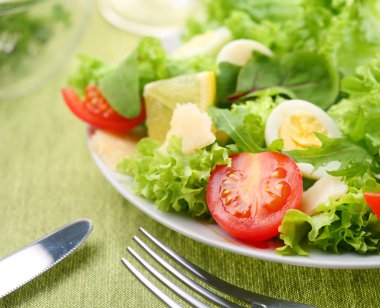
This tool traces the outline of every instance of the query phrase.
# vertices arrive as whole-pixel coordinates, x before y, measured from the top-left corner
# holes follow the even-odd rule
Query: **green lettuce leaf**
[[[319,213],[313,216],[309,216],[298,210],[289,210],[286,214],[279,229],[280,233],[280,237],[284,242],[284,246],[276,249],[276,252],[282,255],[308,255],[306,247],[315,247],[327,251],[338,253],[345,251],[355,251],[359,253],[379,253],[380,227],[380,222],[377,216],[373,214],[370,208],[366,203],[361,189],[350,187],[348,193],[344,195],[336,201],[332,200],[318,206]]]
[[[148,83],[160,79],[165,79],[170,77],[166,64],[168,56],[161,43],[158,39],[150,37],[144,37],[140,42],[136,49],[137,59],[137,69],[133,68],[127,69],[128,74],[137,74],[139,78],[140,87],[139,88],[142,93],[143,87]]]
[[[380,131],[379,127],[380,119],[380,57],[378,56],[367,65],[358,67],[354,76],[344,78],[342,82],[342,91],[348,96],[337,104],[331,107],[328,114],[334,119],[345,136],[356,142],[362,142],[367,148],[369,152],[378,158],[380,147]]]
[[[215,60],[214,56],[208,55],[194,55],[196,56],[180,59],[176,59],[168,58],[166,64],[168,72],[170,76],[175,76],[200,72],[205,71],[216,71],[216,67]]]
[[[203,0],[206,10],[206,20],[202,19],[197,21],[195,16],[188,24],[188,30],[187,37],[202,32],[206,29],[223,26],[229,29],[234,38],[246,38],[256,40],[266,45],[278,55],[300,50],[316,52],[323,55],[332,60],[333,64],[337,65],[343,74],[348,75],[352,74],[356,66],[367,63],[380,49],[379,29],[380,25],[380,6],[378,0],[354,0],[350,1],[342,0],[331,1],[309,0],[278,1],[274,0],[252,0],[248,1],[242,0]]]
[[[253,153],[265,151],[265,147],[264,134],[266,121],[270,113],[279,102],[282,99],[273,100],[273,98],[269,96],[261,97],[254,101],[248,101],[244,104],[232,106],[231,110],[217,108],[213,107],[209,108],[208,112],[212,118],[213,122],[217,129],[226,133],[235,143],[238,150],[242,152],[253,152]]]
[[[150,138],[143,139],[138,143],[136,151],[132,157],[127,157],[118,164],[118,171],[131,176],[134,182],[134,187],[137,193],[143,197],[154,202],[157,208],[163,211],[183,212],[193,216],[209,215],[205,197],[206,191],[206,187],[211,171],[215,165],[222,164],[229,164],[230,162],[228,150],[215,144],[209,149],[202,149],[189,154],[182,153],[182,143],[180,139],[174,136],[170,140],[166,152],[161,151],[159,143]]]

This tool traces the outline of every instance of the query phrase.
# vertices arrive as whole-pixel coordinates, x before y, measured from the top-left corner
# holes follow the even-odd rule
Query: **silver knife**
[[[0,299],[38,276],[62,260],[77,248],[88,236],[92,229],[92,222],[87,219],[81,219],[73,222],[58,229],[37,241],[32,243],[4,258],[0,260]]]

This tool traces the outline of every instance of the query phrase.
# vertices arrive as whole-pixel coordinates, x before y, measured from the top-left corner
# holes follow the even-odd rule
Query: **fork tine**
[[[161,242],[151,234],[143,228],[141,226],[138,230],[141,232],[157,246],[169,256],[186,269],[193,274],[204,281],[210,284],[219,290],[237,298],[252,304],[252,301],[250,297],[245,297],[240,294],[240,288],[214,276],[187,260],[181,256],[176,252]],[[258,293],[258,300],[261,297],[266,298]]]
[[[153,258],[168,271],[190,287],[197,292],[206,298],[223,307],[242,307],[234,303],[222,298],[209,290],[200,285],[188,277],[183,274],[162,258],[157,254],[142,241],[136,236],[134,236],[133,239]]]
[[[127,247],[128,250],[133,256],[137,260],[149,271],[151,272],[151,274],[157,278],[164,284],[169,288],[180,296],[185,300],[196,307],[208,308],[206,307],[209,307],[180,288],[155,269],[155,268],[148,263],[134,250],[130,247]]]
[[[153,284],[127,260],[125,258],[121,258],[122,262],[139,280],[152,292],[160,299],[166,304],[170,307],[180,308],[181,306],[179,305]]]
[[[140,226],[139,230],[158,247],[179,264],[196,276],[213,287],[229,295],[258,307],[305,307],[312,307],[307,305],[269,297],[261,294],[246,290],[223,280],[211,274],[187,260],[161,242],[143,228]]]

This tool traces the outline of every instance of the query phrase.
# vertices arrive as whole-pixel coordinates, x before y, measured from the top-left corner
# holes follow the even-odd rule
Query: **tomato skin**
[[[65,103],[74,115],[83,121],[97,128],[120,133],[126,132],[131,130],[145,121],[145,108],[143,103],[142,106],[142,110],[140,114],[133,118],[125,118],[115,112],[109,105],[106,100],[102,101],[103,106],[101,106],[106,111],[100,112],[97,110],[100,106],[95,106],[98,108],[91,108],[91,101],[92,97],[87,96],[84,100],[80,100],[74,89],[69,88],[65,88],[61,90]],[[86,90],[87,93],[93,89],[87,89],[91,87],[98,89],[94,86],[89,86]]]
[[[212,215],[221,228],[233,236],[247,242],[255,242],[267,240],[279,234],[278,229],[287,210],[299,208],[302,197],[302,175],[297,165],[286,155],[275,152],[264,152],[259,154],[247,153],[239,153],[231,156],[232,162],[231,166],[223,165],[216,166],[212,172],[207,187],[206,194],[207,204]]]
[[[380,193],[375,193],[365,192],[364,195],[365,199],[367,203],[371,208],[374,213],[380,218]]]

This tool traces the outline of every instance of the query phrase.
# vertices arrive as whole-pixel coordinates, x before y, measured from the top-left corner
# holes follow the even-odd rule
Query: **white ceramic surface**
[[[255,247],[242,243],[226,234],[218,225],[204,221],[196,220],[186,216],[173,213],[165,213],[160,211],[155,208],[153,203],[142,198],[135,194],[131,186],[131,179],[118,173],[112,171],[107,166],[89,147],[92,156],[99,169],[116,190],[139,209],[152,218],[171,229],[197,241],[222,249],[235,253],[262,260],[301,266],[324,268],[338,268],[342,269],[367,268],[380,268],[380,255],[364,255],[349,253],[339,255],[327,253],[316,250],[310,251],[310,255],[306,257],[302,256],[283,256],[276,254],[274,244],[262,245],[265,247]]]

